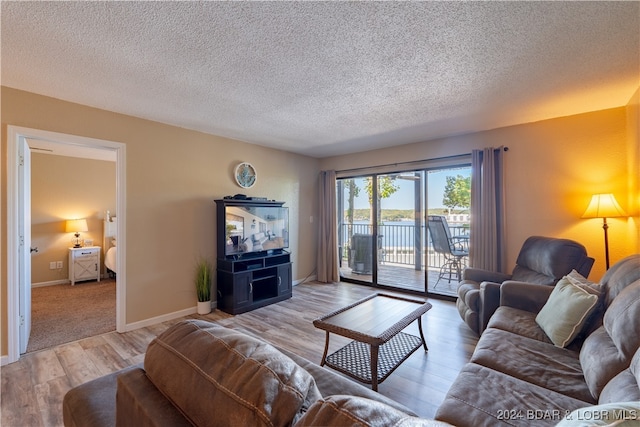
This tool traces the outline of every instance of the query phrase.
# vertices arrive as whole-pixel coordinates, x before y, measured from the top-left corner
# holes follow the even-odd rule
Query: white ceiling
[[[321,157],[421,141],[625,105],[640,84],[640,2],[620,2],[13,2],[1,1],[1,76],[3,85],[74,102],[284,150]]]

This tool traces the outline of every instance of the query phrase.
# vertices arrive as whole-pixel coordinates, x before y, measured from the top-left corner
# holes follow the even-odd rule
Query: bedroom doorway
[[[30,220],[25,204],[31,197],[31,186],[25,176],[31,176],[31,164],[29,156],[22,153],[31,151],[31,147],[35,147],[65,151],[74,151],[77,157],[97,149],[114,156],[116,164],[116,215],[119,219],[117,228],[120,242],[117,258],[120,273],[116,283],[115,312],[116,331],[123,332],[125,328],[125,294],[126,285],[125,262],[125,220],[124,216],[126,196],[125,179],[125,145],[121,143],[18,127],[11,125],[7,127],[8,189],[7,197],[8,211],[7,219],[8,243],[7,269],[8,283],[7,295],[8,357],[2,360],[2,364],[15,362],[26,350],[30,328],[31,312],[30,301],[31,281],[27,272],[31,269],[31,258]]]

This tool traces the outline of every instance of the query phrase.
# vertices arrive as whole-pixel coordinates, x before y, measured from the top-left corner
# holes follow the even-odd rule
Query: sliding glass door
[[[442,215],[448,221],[451,234],[465,239],[468,235],[469,211],[470,167],[458,167],[452,168],[425,169],[343,178],[337,180],[338,232],[341,280],[422,293],[430,292],[454,296],[458,283],[457,276],[441,278],[442,267],[447,261],[447,256],[435,251],[427,225],[428,215]]]

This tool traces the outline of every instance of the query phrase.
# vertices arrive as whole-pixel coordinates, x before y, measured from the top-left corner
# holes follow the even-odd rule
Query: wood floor
[[[143,361],[145,348],[153,338],[180,319],[121,334],[114,332],[24,355],[18,362],[1,367],[1,425],[9,427],[38,426],[62,426],[62,398],[70,388],[106,374]],[[419,349],[379,386],[379,392],[405,405],[421,416],[431,418],[463,365],[468,361],[478,339],[459,318],[453,302],[429,299],[434,307],[423,316],[424,335],[429,347],[428,354]],[[343,283],[337,284],[308,283],[295,286],[292,299],[240,315],[232,316],[218,310],[206,316],[189,316],[213,321],[234,329],[246,331],[280,347],[285,348],[318,364],[324,348],[325,332],[313,327],[312,321],[321,315],[376,292],[369,287]],[[349,340],[332,334],[329,352],[335,351]],[[419,334],[415,322],[404,331],[414,334]]]

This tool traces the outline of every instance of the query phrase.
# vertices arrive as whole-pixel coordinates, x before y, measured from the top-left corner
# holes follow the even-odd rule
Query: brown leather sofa
[[[478,343],[471,360],[463,369],[450,389],[434,420],[418,418],[407,408],[365,387],[293,354],[277,349],[258,339],[211,323],[193,320],[182,322],[168,329],[149,345],[143,367],[138,366],[99,378],[70,390],[62,402],[65,426],[219,426],[252,425],[337,426],[341,425],[402,426],[541,426],[569,422],[580,418],[586,420],[600,417],[613,407],[610,417],[626,416],[633,420],[640,421],[640,255],[633,255],[617,263],[604,276],[600,285],[601,304],[580,336],[566,348],[556,347],[537,324],[535,318],[554,288],[520,283],[502,284],[500,305]]]
[[[496,272],[475,268],[466,268],[463,272],[462,280],[457,290],[458,298],[456,302],[460,315],[467,325],[479,335],[485,329],[490,318],[499,305],[500,291],[500,284],[507,281],[532,283],[542,285],[555,285],[561,278],[575,269],[581,276],[588,277],[595,259],[588,257],[585,247],[579,243],[572,240],[538,236],[530,236],[523,244],[516,261],[516,266],[511,274]]]
[[[131,367],[78,386],[65,395],[63,405],[64,424],[69,427],[144,426],[168,427],[179,426],[270,426],[351,425],[356,420],[367,420],[380,427],[392,425],[443,426],[448,425],[433,420],[419,419],[406,407],[338,374],[291,353],[278,349],[255,337],[208,322],[197,320],[185,320],[171,327],[151,342],[145,355],[144,366]]]

